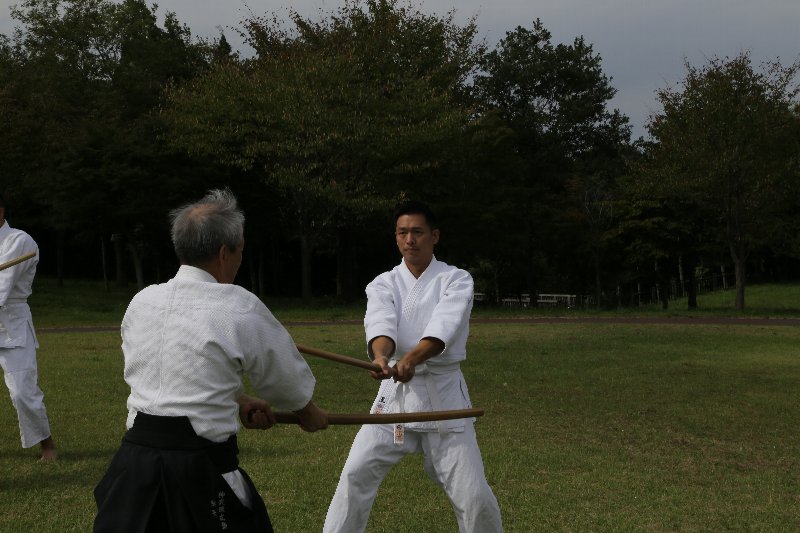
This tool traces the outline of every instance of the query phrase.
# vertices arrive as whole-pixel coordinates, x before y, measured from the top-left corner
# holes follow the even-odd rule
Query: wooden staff
[[[36,252],[30,252],[30,253],[20,256],[16,258],[0,264],[0,271],[4,270],[13,266],[20,263],[30,259],[36,256]]]
[[[296,344],[297,348],[300,352],[353,366],[380,373],[382,370],[379,365],[362,360],[342,355],[311,347],[299,344]]]
[[[379,424],[389,424],[434,421],[478,417],[484,414],[484,409],[472,408],[466,409],[410,413],[370,414],[334,413],[328,413],[328,425]],[[293,412],[274,412],[277,422],[283,424],[299,424],[301,418]]]

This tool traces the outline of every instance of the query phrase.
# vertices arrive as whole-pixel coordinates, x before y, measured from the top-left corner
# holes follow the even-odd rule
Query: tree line
[[[246,263],[238,281],[260,295],[360,297],[365,282],[397,261],[389,214],[393,205],[406,198],[426,200],[441,214],[443,238],[436,255],[473,272],[478,289],[492,299],[518,293],[565,292],[589,295],[596,306],[630,305],[641,286],[665,285],[678,276],[691,282],[697,272],[727,265],[736,272],[736,307],[743,308],[747,279],[796,279],[800,256],[800,128],[796,63],[753,65],[747,51],[734,58],[713,58],[703,67],[688,65],[684,81],[656,92],[661,110],[649,118],[647,139],[632,140],[628,118],[608,104],[616,93],[598,55],[582,37],[559,45],[539,20],[510,30],[493,49],[478,39],[475,19],[457,25],[453,12],[437,17],[395,0],[353,1],[318,18],[250,16],[237,29],[255,53],[245,58],[231,48],[223,32],[215,39],[199,39],[170,12],[159,23],[156,8],[140,0],[24,0],[10,9],[17,26],[12,35],[0,37],[0,185],[10,205],[8,218],[44,243],[42,269],[58,278],[103,276],[123,285],[131,272],[138,286],[170,278],[176,265],[169,242],[166,212],[214,187],[230,186],[246,210]]]

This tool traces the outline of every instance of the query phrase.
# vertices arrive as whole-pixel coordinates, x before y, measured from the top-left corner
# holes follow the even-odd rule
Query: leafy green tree
[[[0,144],[3,148],[0,152],[0,182],[3,190],[7,187],[13,177],[17,175],[20,170],[24,145],[19,139],[20,131],[15,132],[10,126],[19,122],[17,116],[20,112],[17,100],[17,89],[15,81],[18,65],[11,42],[7,36],[0,34],[0,124],[5,125],[0,130]]]
[[[518,174],[506,176],[504,186],[514,191],[513,221],[524,237],[521,246],[509,247],[517,256],[521,252],[527,266],[526,283],[529,289],[549,285],[566,286],[577,282],[559,276],[558,272],[576,274],[571,265],[583,263],[578,255],[590,251],[594,257],[595,280],[598,285],[600,252],[603,246],[601,235],[609,222],[603,211],[611,196],[630,132],[626,117],[605,107],[616,92],[601,69],[601,59],[581,36],[571,44],[552,44],[550,32],[537,19],[530,30],[519,26],[501,40],[496,49],[487,54],[482,63],[483,73],[476,77],[475,91],[484,109],[497,112],[513,132],[519,157],[523,163]]]
[[[641,177],[647,194],[663,200],[677,214],[681,215],[690,233],[704,225],[728,248],[736,273],[735,307],[740,310],[745,307],[746,265],[753,250],[789,232],[786,215],[798,204],[798,158],[800,138],[798,119],[794,106],[799,89],[795,81],[800,62],[783,68],[778,62],[763,64],[761,73],[753,69],[748,52],[731,59],[712,58],[702,69],[687,64],[687,75],[679,87],[660,89],[657,96],[664,110],[653,117],[648,127],[652,140],[648,147]]]
[[[190,173],[199,169],[178,152],[170,151],[158,140],[159,120],[152,112],[159,105],[165,84],[193,75],[206,66],[211,51],[204,42],[192,42],[189,30],[168,13],[163,28],[157,26],[155,13],[141,0],[126,0],[120,3],[103,0],[26,0],[12,9],[12,14],[20,23],[9,46],[13,60],[13,76],[3,85],[14,143],[15,187],[44,207],[45,224],[58,233],[61,247],[68,232],[90,241],[113,234],[124,237],[113,242],[119,251],[126,250],[133,256],[138,285],[143,286],[142,257],[158,234],[163,241],[164,211],[193,177]],[[117,282],[125,281],[120,268]],[[59,279],[63,274],[63,265],[59,263]]]
[[[451,15],[441,20],[388,1],[348,2],[334,16],[316,23],[294,14],[290,31],[274,19],[255,18],[245,22],[246,34],[257,55],[251,60],[215,64],[208,74],[172,91],[164,116],[171,126],[170,140],[190,153],[200,154],[261,176],[265,184],[276,188],[284,198],[301,245],[302,296],[311,298],[311,257],[319,242],[338,234],[341,258],[347,237],[378,211],[383,211],[402,194],[437,175],[458,157],[451,148],[458,144],[470,119],[469,109],[458,104],[464,82],[475,65],[474,23],[462,28],[455,25]]]
[[[64,185],[72,181],[65,173],[73,156],[86,140],[85,129],[95,129],[102,120],[102,115],[88,112],[108,71],[104,62],[98,59],[105,50],[100,40],[92,42],[87,39],[87,29],[97,25],[87,13],[96,6],[86,1],[64,6],[60,2],[28,0],[12,8],[12,16],[21,21],[23,27],[15,30],[12,43],[13,75],[4,86],[8,116],[7,129],[14,158],[11,162],[14,174],[5,186],[18,196],[22,194],[43,206],[44,223],[58,232],[60,260],[66,232],[78,228],[80,214],[76,208],[81,202],[69,201],[71,195],[64,193]],[[96,56],[80,53],[79,44],[96,47],[100,53]],[[59,280],[63,272],[63,264],[59,261]]]

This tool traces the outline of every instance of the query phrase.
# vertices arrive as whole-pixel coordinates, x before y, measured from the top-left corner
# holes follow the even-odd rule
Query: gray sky
[[[712,56],[732,57],[747,49],[754,63],[778,59],[786,66],[800,57],[800,0],[467,0],[414,0],[422,11],[443,15],[452,9],[456,9],[456,21],[461,23],[476,15],[480,37],[492,46],[518,26],[529,28],[537,17],[552,34],[554,43],[570,43],[581,34],[601,57],[604,72],[618,92],[610,105],[630,117],[635,138],[645,134],[644,126],[650,114],[656,111],[655,91],[666,86],[674,86],[685,77],[684,59],[696,66],[703,66]],[[221,27],[232,45],[237,46],[238,38],[232,29],[251,14],[262,15],[274,12],[285,19],[290,5],[302,15],[316,18],[320,9],[327,13],[335,10],[344,2],[337,0],[152,0],[159,5],[159,14],[171,11],[197,35],[207,37],[217,36]],[[0,32],[9,35],[14,25],[9,16],[9,6],[17,0],[0,0]]]

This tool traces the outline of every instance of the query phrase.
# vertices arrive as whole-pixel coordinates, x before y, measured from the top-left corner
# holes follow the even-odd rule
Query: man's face
[[[425,269],[433,257],[434,245],[438,243],[439,237],[439,229],[432,230],[427,223],[424,214],[407,214],[399,217],[396,222],[395,233],[397,246],[407,264]]]

